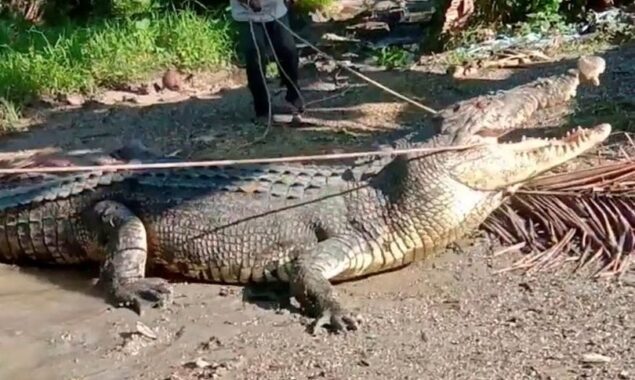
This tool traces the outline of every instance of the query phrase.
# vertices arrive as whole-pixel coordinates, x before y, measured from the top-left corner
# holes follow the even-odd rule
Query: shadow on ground
[[[399,130],[425,127],[429,114],[372,86],[353,88],[348,91],[311,91],[306,89],[328,83],[326,76],[311,69],[303,69],[303,85],[309,105],[308,116],[325,120],[325,127],[318,126],[307,128],[273,127],[265,138],[255,143],[266,131],[251,123],[251,98],[245,87],[242,73],[233,76],[229,83],[206,83],[207,87],[197,89],[193,95],[173,93],[156,94],[145,97],[122,93],[112,93],[108,104],[95,103],[78,108],[47,112],[41,121],[31,126],[29,131],[4,138],[0,144],[0,151],[6,153],[18,150],[55,147],[65,151],[81,149],[111,149],[133,138],[139,139],[152,148],[164,154],[173,154],[181,158],[208,159],[221,159],[326,153],[367,148],[374,142],[390,139]],[[498,90],[504,90],[540,77],[561,72],[575,65],[576,57],[553,63],[534,66],[528,69],[498,70],[497,80],[481,79],[455,79],[448,75],[420,70],[365,73],[371,78],[438,110],[460,100]],[[607,69],[598,88],[581,87],[575,102],[575,110],[561,110],[538,123],[594,123],[604,121],[616,123],[619,128],[630,128],[633,122],[620,116],[619,112],[632,109],[632,64],[635,51],[632,44],[600,54],[607,60]],[[360,83],[359,79],[343,71],[339,75],[348,75],[351,83]],[[208,88],[224,86],[224,90],[213,93]],[[279,90],[278,99],[285,94]]]

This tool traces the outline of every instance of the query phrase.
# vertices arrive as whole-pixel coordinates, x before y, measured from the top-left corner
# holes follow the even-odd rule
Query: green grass
[[[5,99],[0,97],[0,132],[11,132],[15,131],[19,129],[20,119],[20,110],[14,103],[10,102]]]
[[[406,49],[399,47],[392,46],[390,47],[383,47],[374,51],[373,57],[376,63],[380,66],[386,67],[388,69],[405,68],[412,64],[415,55]]]
[[[333,4],[335,0],[297,0],[294,6],[294,10],[299,13],[307,14],[310,12],[321,10],[325,10],[329,8]]]
[[[0,20],[0,98],[20,105],[42,95],[75,92],[89,93],[102,86],[111,86],[130,81],[140,80],[161,69],[172,66],[187,70],[216,69],[225,66],[234,58],[234,38],[230,21],[221,14],[211,14],[205,17],[186,10],[174,13],[156,14],[137,20],[123,19],[97,22],[84,26],[69,24],[59,27],[31,27],[8,20]]]

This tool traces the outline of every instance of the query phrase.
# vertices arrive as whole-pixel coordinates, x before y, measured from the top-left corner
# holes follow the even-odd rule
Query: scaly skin
[[[495,94],[475,97],[454,104],[439,111],[433,119],[431,128],[408,133],[390,144],[383,144],[378,147],[385,150],[424,146],[432,147],[475,143],[492,136],[500,137],[513,130],[525,127],[527,123],[538,111],[564,104],[576,95],[579,85],[584,83],[599,86],[599,76],[605,71],[606,65],[603,58],[596,56],[584,56],[577,60],[577,69],[569,69],[565,73],[537,79],[526,84],[504,91],[500,91]],[[354,171],[361,177],[376,173],[395,156],[377,156],[357,160]],[[437,137],[429,142],[432,136]]]
[[[329,281],[349,279],[402,266],[435,254],[448,245],[476,229],[503,201],[509,190],[513,190],[526,181],[594,147],[609,136],[611,125],[603,124],[585,132],[578,132],[559,141],[532,139],[517,144],[490,144],[461,151],[450,151],[423,156],[414,154],[395,159],[388,165],[362,189],[352,192],[347,199],[346,227],[344,232],[319,242],[315,247],[301,251],[296,264],[297,275],[291,279],[293,294],[318,317],[316,325],[329,324],[340,330],[347,326],[355,329],[354,321],[345,313],[335,297]]]
[[[499,137],[515,129],[520,128],[540,110],[564,104],[574,97],[581,82],[599,85],[599,75],[605,71],[605,62],[600,56],[580,57],[577,63],[577,69],[571,69],[562,74],[537,79],[524,85],[490,95],[480,96],[456,103],[440,111],[432,124],[414,132],[407,133],[389,144],[382,144],[377,147],[384,150],[420,147],[437,147],[478,142],[493,134]],[[304,198],[318,195],[326,188],[343,186],[352,178],[357,180],[369,178],[378,172],[395,157],[395,155],[366,157],[356,160],[353,165],[301,165],[297,164],[234,166],[187,171],[186,175],[222,191],[254,192],[276,197]],[[156,162],[159,158],[137,146],[123,156],[127,159],[142,157]]]
[[[452,135],[454,144],[465,144],[472,140],[475,134],[489,135],[493,134],[499,137],[513,129],[521,127],[539,110],[548,108],[563,104],[575,96],[580,83],[588,83],[599,86],[599,75],[605,71],[605,62],[603,58],[595,56],[583,56],[578,60],[576,69],[569,69],[565,74],[539,79],[508,91],[501,91],[495,94],[480,96],[457,103],[443,110],[439,114],[441,133]]]
[[[317,327],[328,323],[337,330],[357,327],[336,299],[330,282],[354,278],[402,266],[435,253],[475,229],[502,201],[508,187],[517,185],[574,157],[604,141],[611,127],[602,125],[585,134],[579,133],[560,142],[538,142],[531,140],[512,145],[498,144],[488,139],[489,145],[465,150],[384,158],[349,170],[342,166],[304,168],[300,166],[265,165],[248,168],[188,169],[166,172],[100,172],[64,176],[37,182],[25,179],[24,184],[0,192],[0,259],[5,262],[55,263],[62,264],[97,261],[102,263],[101,282],[107,289],[113,303],[130,307],[140,312],[143,302],[158,306],[170,300],[171,289],[163,279],[145,277],[146,264],[159,265],[180,275],[203,280],[230,283],[288,281],[293,294],[308,313],[317,317]],[[420,144],[438,146],[446,144],[461,132],[442,135]],[[469,132],[477,142],[479,129],[475,126]],[[397,143],[407,147],[410,142],[405,140]]]
[[[289,280],[292,292],[309,314],[318,317],[317,325],[329,324],[338,330],[355,325],[336,300],[329,282],[354,278],[402,266],[430,255],[475,229],[502,201],[508,188],[530,179],[594,147],[608,136],[611,127],[605,124],[585,132],[579,132],[560,141],[527,140],[517,144],[490,144],[465,150],[428,154],[412,154],[396,158],[369,181],[349,181],[346,192],[308,201],[285,198],[273,199],[257,194],[248,195],[232,192],[212,192],[201,186],[188,186],[187,181],[173,188],[130,175],[101,175],[79,183],[94,184],[83,188],[74,183],[57,187],[58,191],[21,191],[25,205],[8,207],[0,202],[0,251],[3,261],[65,264],[96,260],[102,262],[101,281],[106,285],[113,302],[126,305],[140,312],[142,300],[159,305],[169,300],[170,289],[166,282],[157,278],[145,278],[145,267],[148,262],[187,277],[216,282],[239,283]]]

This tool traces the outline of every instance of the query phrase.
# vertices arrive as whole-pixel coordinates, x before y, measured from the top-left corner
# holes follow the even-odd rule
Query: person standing
[[[265,33],[265,29],[269,36],[275,53],[278,58],[278,70],[287,91],[285,98],[288,107],[272,107],[273,113],[301,113],[303,109],[298,83],[299,57],[293,36],[283,27],[275,21],[276,19],[289,28],[288,8],[284,0],[230,0],[231,11],[233,19],[239,23],[240,42],[246,61],[246,71],[249,89],[252,95],[256,120],[263,123],[268,117],[270,100],[267,94],[266,79],[264,78],[266,53],[269,42]]]

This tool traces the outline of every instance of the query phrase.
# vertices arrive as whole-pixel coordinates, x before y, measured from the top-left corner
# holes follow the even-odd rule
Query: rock
[[[400,8],[399,4],[393,1],[389,0],[382,0],[377,2],[372,6],[372,10],[378,12],[387,11],[394,8]]]
[[[582,355],[581,361],[586,364],[600,364],[609,363],[612,359],[609,357],[600,354],[594,353],[589,353]]]
[[[81,106],[84,102],[84,97],[80,95],[76,94],[74,95],[65,95],[63,98],[64,102],[69,105],[74,106]]]
[[[360,40],[358,39],[351,38],[340,36],[334,33],[324,33],[321,38],[324,40],[328,41],[345,42],[360,42]]]
[[[190,368],[200,368],[198,369],[206,368],[212,366],[212,364],[205,360],[201,358],[197,358],[196,360],[189,362],[185,363],[183,367]]]
[[[390,32],[390,27],[388,23],[379,21],[367,21],[351,25],[346,27],[347,30],[353,30],[360,34],[367,34],[379,32]]]
[[[330,73],[332,72],[338,67],[336,62],[331,61],[315,61],[314,64],[317,71],[321,72]]]
[[[182,80],[181,76],[177,71],[173,69],[168,69],[164,74],[162,78],[162,82],[163,88],[166,88],[172,91],[177,91],[181,88],[182,84]]]
[[[154,331],[151,328],[139,321],[137,321],[136,326],[136,332],[139,334],[151,339],[156,340],[158,337]]]

